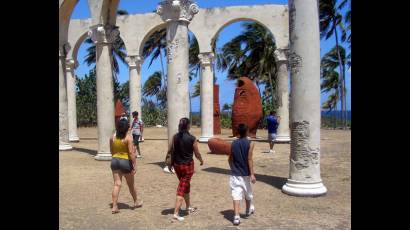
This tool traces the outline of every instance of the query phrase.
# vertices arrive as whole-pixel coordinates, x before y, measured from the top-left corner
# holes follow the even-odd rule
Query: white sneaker
[[[173,217],[173,219],[180,221],[184,221],[184,217],[182,217],[178,215],[174,214]]]
[[[275,154],[275,151],[273,150],[269,150],[270,155],[271,154]]]
[[[247,212],[246,215],[249,216],[255,213],[255,208],[253,204],[251,204],[250,208]]]
[[[235,216],[233,222],[234,225],[239,225],[240,223],[240,217],[239,216]]]

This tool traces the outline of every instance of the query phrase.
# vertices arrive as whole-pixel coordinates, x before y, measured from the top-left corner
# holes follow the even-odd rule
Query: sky
[[[288,0],[223,0],[197,0],[196,2],[200,8],[206,8],[230,6],[241,5],[281,4],[287,4]],[[158,0],[120,0],[118,9],[122,9],[128,11],[129,14],[134,14],[152,12],[160,1]],[[221,107],[224,103],[232,104],[235,88],[235,81],[230,81],[226,79],[226,72],[216,71],[217,82],[220,86],[220,102]],[[241,30],[241,22],[236,22],[225,27],[219,34],[217,44],[217,48],[222,47],[225,43],[229,41],[234,37],[240,34]],[[76,70],[76,75],[81,79],[94,66],[87,66],[84,62],[84,58],[86,54],[87,44],[82,43],[78,53],[78,61],[80,65]],[[79,0],[72,14],[72,19],[83,19],[90,18],[90,12],[87,4],[87,0]],[[149,68],[149,58],[143,62],[141,71],[142,85],[151,74],[161,69],[160,60],[155,61]],[[346,101],[348,110],[351,110],[351,74],[349,69],[346,73],[347,100]],[[335,41],[333,37],[332,37],[327,40],[321,40],[321,57],[332,48],[334,47]],[[120,69],[118,79],[121,83],[126,82],[129,77],[128,67],[119,61]],[[192,99],[192,111],[197,113],[200,109],[200,102],[199,97]],[[325,102],[328,95],[321,93],[321,103]],[[193,80],[190,84],[191,90],[199,78]],[[346,45],[345,49],[349,49]],[[337,108],[341,108],[339,104]]]

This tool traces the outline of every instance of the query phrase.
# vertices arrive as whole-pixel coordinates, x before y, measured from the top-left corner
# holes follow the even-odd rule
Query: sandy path
[[[119,199],[121,212],[115,216],[111,214],[110,206],[111,202],[112,176],[109,166],[110,162],[94,161],[97,147],[97,128],[79,128],[80,143],[73,143],[74,151],[59,152],[59,209],[60,229],[227,229],[235,229],[231,222],[233,211],[228,180],[229,168],[226,156],[207,154],[208,148],[206,144],[199,144],[205,163],[202,167],[196,160],[196,172],[192,180],[191,195],[192,203],[199,208],[198,214],[187,217],[183,223],[172,223],[170,219],[173,208],[177,184],[176,176],[164,173],[162,167],[167,145],[166,136],[166,128],[147,128],[144,135],[145,141],[140,145],[144,158],[138,159],[136,179],[139,195],[144,201],[144,207],[136,210],[129,209],[132,199],[124,182]],[[254,187],[256,214],[248,219],[243,219],[238,229],[351,229],[351,132],[338,130],[322,130],[321,159],[322,178],[329,191],[326,196],[315,198],[302,198],[289,196],[282,193],[280,189],[288,177],[289,159],[289,144],[275,144],[276,155],[264,153],[268,147],[268,143],[256,142],[254,157],[257,182]],[[199,138],[200,128],[193,128],[192,133]],[[266,131],[258,130],[258,136],[266,137]],[[231,130],[223,130],[223,136],[227,137]]]

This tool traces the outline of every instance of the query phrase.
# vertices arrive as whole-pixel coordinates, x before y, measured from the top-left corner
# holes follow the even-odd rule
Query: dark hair
[[[241,123],[240,125],[239,123],[237,130],[241,138],[246,137],[248,128],[246,124]]]
[[[127,120],[123,119],[122,119],[117,122],[116,131],[116,136],[121,139],[125,138],[126,135],[128,131],[129,127],[129,122]]]
[[[137,111],[133,111],[135,112],[132,112],[132,116],[134,117],[138,116],[138,112]]]
[[[271,110],[270,115],[275,115],[276,113],[276,111],[272,111]]]
[[[181,118],[179,123],[178,128],[179,133],[187,132],[189,128],[190,122],[189,118],[183,117],[185,118]]]

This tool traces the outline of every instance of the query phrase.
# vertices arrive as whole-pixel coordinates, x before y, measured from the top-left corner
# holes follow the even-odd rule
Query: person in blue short
[[[274,141],[276,140],[277,133],[277,129],[279,125],[280,119],[280,117],[277,117],[275,111],[271,111],[269,116],[267,118],[268,136],[268,140],[270,147],[269,153],[275,153],[273,149],[274,145]]]

